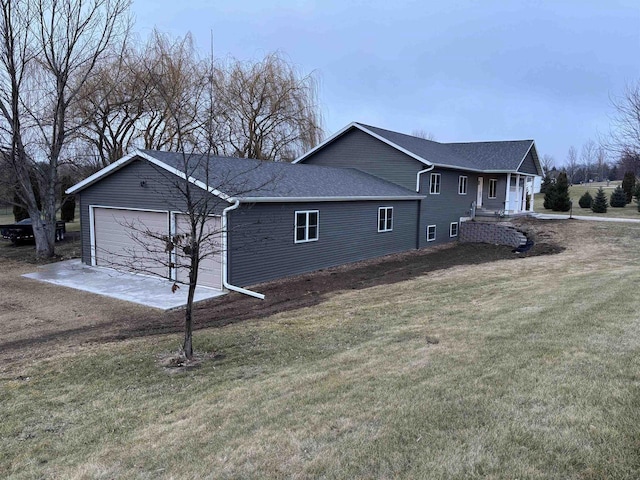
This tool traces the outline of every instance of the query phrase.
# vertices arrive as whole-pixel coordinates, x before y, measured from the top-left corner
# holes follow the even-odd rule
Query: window
[[[437,173],[431,173],[430,178],[430,194],[440,194],[441,174]]]
[[[378,212],[378,232],[385,232],[392,231],[393,227],[393,207],[379,207]]]
[[[490,179],[489,182],[489,192],[488,197],[491,198],[496,198],[497,196],[497,179]]]
[[[309,242],[318,240],[318,227],[319,213],[316,209],[315,211],[295,211],[295,243]]]
[[[427,233],[426,231],[427,236],[427,240],[428,242],[433,241],[436,239],[436,225],[431,225],[427,226]]]
[[[458,223],[456,222],[452,222],[450,225],[450,237],[457,237],[458,235]]]
[[[466,195],[467,193],[467,189],[468,177],[466,176],[459,176],[458,194],[462,195]]]

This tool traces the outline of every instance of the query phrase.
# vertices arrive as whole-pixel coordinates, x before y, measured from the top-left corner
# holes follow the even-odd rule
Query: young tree
[[[594,198],[591,209],[595,213],[607,213],[608,203],[607,198],[601,186],[597,192]]]
[[[545,189],[543,207],[549,210],[554,210],[556,204],[557,192],[556,183],[548,183]]]
[[[634,189],[636,184],[636,177],[634,173],[627,171],[624,176],[621,187],[625,194],[626,203],[630,203],[632,201]],[[610,206],[615,206],[612,201]]]
[[[621,186],[617,186],[612,193],[610,199],[610,207],[620,208],[625,207],[627,203],[626,198],[626,194]]]
[[[590,209],[592,205],[593,201],[593,197],[591,195],[587,190],[580,198],[579,201],[579,205],[581,208]]]
[[[557,211],[569,211],[571,207],[571,202],[568,189],[569,189],[569,184],[567,179],[567,175],[562,171],[558,176],[557,181],[555,185],[555,192],[554,203],[552,206],[552,210]]]
[[[65,157],[65,148],[77,131],[83,119],[73,118],[73,105],[79,101],[83,86],[92,78],[97,64],[108,52],[108,47],[123,41],[128,31],[128,0],[93,0],[90,4],[73,0],[0,0],[0,129],[4,142],[8,147],[8,162],[18,184],[18,199],[26,208],[32,221],[38,257],[49,257],[54,254],[55,226],[59,195],[58,169]],[[30,171],[37,171],[40,190],[39,199],[29,178]]]

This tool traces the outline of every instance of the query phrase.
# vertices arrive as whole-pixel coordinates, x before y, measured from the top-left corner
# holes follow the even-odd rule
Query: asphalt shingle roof
[[[229,157],[198,155],[190,155],[188,159],[187,169],[192,177],[232,197],[247,199],[273,198],[277,199],[296,198],[316,198],[321,199],[340,198],[356,200],[360,198],[423,198],[417,193],[355,169],[326,167],[282,162],[275,162]],[[147,150],[140,150],[145,154],[180,171],[185,171],[185,158],[181,153]]]
[[[531,147],[533,140],[504,141],[457,143],[442,143],[358,123],[362,127],[433,164],[482,171],[516,171],[525,156]]]

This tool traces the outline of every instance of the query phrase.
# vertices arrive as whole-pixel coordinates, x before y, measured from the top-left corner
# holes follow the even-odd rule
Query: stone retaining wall
[[[468,221],[460,223],[459,241],[469,243],[486,243],[511,246],[515,248],[526,243],[527,239],[525,235],[516,229],[511,223],[505,222],[494,223],[496,222],[487,223],[475,221]]]

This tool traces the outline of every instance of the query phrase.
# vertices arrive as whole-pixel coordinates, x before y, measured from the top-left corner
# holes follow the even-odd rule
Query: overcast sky
[[[304,73],[314,72],[320,84],[319,94],[327,137],[353,120],[404,133],[423,129],[442,142],[523,139],[534,138],[540,155],[550,154],[562,165],[570,145],[580,148],[584,142],[608,131],[612,109],[609,97],[621,94],[628,83],[640,79],[640,0],[562,1],[348,0],[277,0],[269,1],[247,0],[134,0],[135,29],[144,39],[154,26],[177,37],[191,31],[202,54],[209,55],[210,31],[214,32],[215,57],[231,56],[244,60],[263,58],[265,53],[280,50]]]

